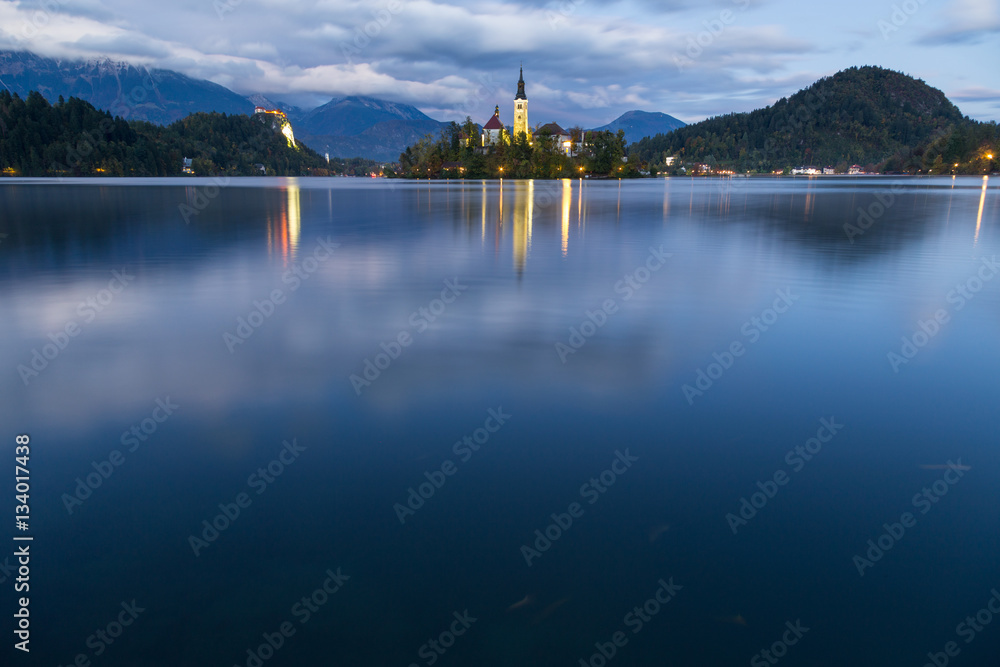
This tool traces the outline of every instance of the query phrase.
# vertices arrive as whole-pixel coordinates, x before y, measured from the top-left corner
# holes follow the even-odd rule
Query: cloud
[[[86,34],[74,41],[73,45],[83,51],[115,58],[127,58],[136,56],[155,59],[168,57],[171,52],[169,48],[157,42],[136,34],[121,33],[114,35],[102,35]]]
[[[488,116],[496,103],[505,111],[512,101],[519,62],[523,62],[532,107],[565,125],[598,126],[633,108],[665,112],[685,120],[761,106],[866,57],[869,64],[897,65],[895,58],[921,60],[928,49],[898,42],[887,57],[874,26],[886,9],[864,0],[840,0],[837,6],[805,6],[792,0],[516,0],[512,2],[455,0],[179,0],[164,4],[147,0],[17,0],[0,3],[0,36],[7,44],[51,57],[89,59],[106,56],[211,80],[243,94],[266,92],[272,99],[317,105],[335,96],[368,95],[409,103],[447,119]],[[928,39],[936,44],[934,61],[909,69],[919,76],[942,67],[961,68],[968,78],[961,85],[1000,88],[1000,73],[970,57],[962,44],[979,41],[998,29],[997,0],[954,0]],[[967,100],[971,116],[992,114],[989,99]],[[42,27],[31,26],[39,11],[47,12]]]
[[[1000,3],[996,0],[952,0],[944,12],[944,25],[926,34],[919,39],[918,43],[926,45],[936,45],[975,44],[1000,33]]]
[[[1000,89],[991,89],[983,87],[974,87],[957,90],[947,95],[952,101],[1000,101]]]

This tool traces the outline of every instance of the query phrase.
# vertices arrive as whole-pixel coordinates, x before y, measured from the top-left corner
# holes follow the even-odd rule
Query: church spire
[[[528,123],[528,101],[525,92],[525,84],[523,76],[523,66],[522,64],[518,86],[518,90],[514,101],[515,105],[513,131],[512,135],[515,139],[519,134],[524,134],[529,142],[531,141],[531,134]]]

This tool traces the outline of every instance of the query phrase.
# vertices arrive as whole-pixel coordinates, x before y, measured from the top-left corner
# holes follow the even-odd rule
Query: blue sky
[[[462,2],[455,0],[319,0],[305,3],[283,0],[175,0],[168,3],[128,0],[1,0],[0,5],[0,48],[24,49],[46,56],[93,59],[104,57],[171,69],[219,83],[243,94],[262,93],[310,108],[337,96],[357,94],[410,103],[437,119],[488,119],[496,103],[509,123],[519,64],[524,63],[532,123],[554,120],[566,126],[604,124],[631,108],[668,113],[690,123],[717,114],[759,108],[848,66],[877,65],[909,73],[944,91],[969,116],[983,120],[1000,120],[1000,0],[842,0],[830,3],[773,0],[681,0]]]

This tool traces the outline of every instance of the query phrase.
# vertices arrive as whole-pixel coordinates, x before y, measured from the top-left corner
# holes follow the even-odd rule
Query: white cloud
[[[889,59],[875,25],[886,9],[864,0],[843,0],[836,6],[809,6],[789,0],[751,1],[744,12],[745,0],[675,0],[665,3],[631,0],[604,3],[588,0],[561,14],[564,3],[542,0],[507,2],[460,0],[243,0],[219,17],[212,0],[176,0],[170,3],[133,0],[53,0],[43,24],[26,40],[20,33],[40,9],[40,0],[0,2],[0,29],[10,42],[45,56],[91,58],[100,55],[170,69],[225,85],[242,94],[261,92],[279,97],[321,100],[338,95],[361,94],[387,98],[443,111],[446,118],[491,112],[494,104],[508,105],[514,92],[518,62],[524,61],[532,107],[553,112],[564,124],[601,125],[630,108],[663,111],[687,120],[761,104],[792,92],[821,76],[854,64],[894,65],[892,58],[927,59],[927,48],[895,41]],[[933,39],[937,45],[927,72],[951,62],[968,77],[961,85],[999,88],[1000,74],[962,49],[1000,29],[997,0],[953,0]],[[816,17],[816,12],[852,17],[843,27]],[[706,32],[727,9],[734,17],[720,30]],[[972,112],[989,113],[986,101],[969,100]],[[482,77],[495,82],[483,94]],[[674,58],[690,59],[680,68]],[[689,50],[692,42],[698,46],[696,57]]]

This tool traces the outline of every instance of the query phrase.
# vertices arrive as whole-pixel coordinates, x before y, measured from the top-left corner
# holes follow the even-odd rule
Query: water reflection
[[[520,278],[523,274],[530,249],[532,230],[534,205],[534,187],[535,183],[532,179],[523,187],[516,187],[515,191],[513,227],[513,254],[514,266]]]
[[[572,200],[572,186],[571,181],[567,179],[562,179],[562,256],[566,257],[568,250],[569,225]]]
[[[979,236],[981,227],[986,195],[989,178],[988,176],[983,176],[983,180],[979,204],[976,227],[974,241],[974,245],[978,245]]]
[[[278,254],[282,259],[283,263],[286,267],[290,260],[294,261],[298,248],[301,228],[300,189],[295,179],[291,179],[290,183],[285,189],[286,195],[285,204],[276,215],[267,215],[267,248],[269,254]]]

